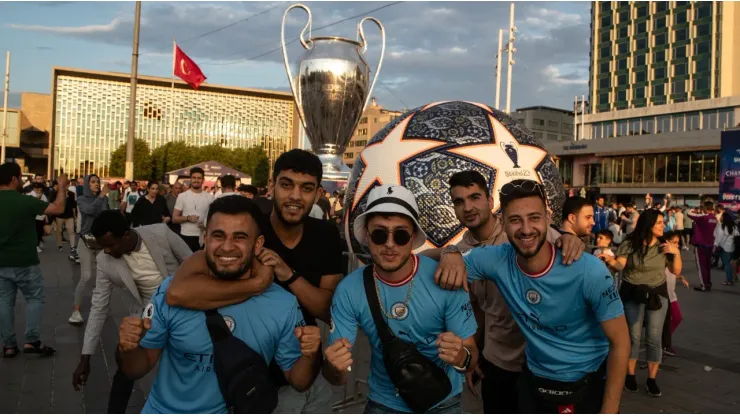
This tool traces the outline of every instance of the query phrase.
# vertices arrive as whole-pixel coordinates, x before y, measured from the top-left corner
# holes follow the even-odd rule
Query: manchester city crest
[[[534,289],[530,289],[526,292],[525,297],[527,301],[527,302],[533,305],[539,304],[541,301],[541,296],[539,292]]]
[[[398,302],[393,304],[391,308],[391,315],[397,320],[402,320],[406,319],[409,313],[409,309],[407,305],[402,302]]]
[[[223,318],[227,326],[232,333],[233,333],[236,325],[235,320],[230,316],[224,316]]]

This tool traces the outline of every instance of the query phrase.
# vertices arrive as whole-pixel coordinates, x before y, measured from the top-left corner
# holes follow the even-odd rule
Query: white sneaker
[[[39,246],[42,250],[44,247],[44,242],[42,241],[39,243]]]
[[[80,324],[84,323],[84,319],[79,311],[74,311],[68,321],[71,324]]]
[[[42,248],[38,246],[37,247],[37,253],[42,253]]]

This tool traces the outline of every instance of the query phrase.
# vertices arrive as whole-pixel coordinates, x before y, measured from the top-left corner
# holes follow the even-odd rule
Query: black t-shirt
[[[324,213],[324,218],[329,218],[329,216],[331,208],[331,204],[329,200],[324,197],[322,197],[315,203],[321,208]]]
[[[315,287],[319,287],[323,275],[343,274],[342,263],[342,244],[338,231],[335,226],[325,221],[309,217],[305,219],[303,235],[299,243],[292,249],[287,248],[277,236],[271,227],[264,232],[265,238],[265,247],[274,251],[282,258],[285,263]],[[280,386],[288,384],[283,375],[282,371],[273,360],[270,366],[274,381]],[[316,317],[310,314],[305,308],[300,308],[307,325],[316,325]]]
[[[255,196],[252,200],[259,208],[262,213],[267,216],[271,215],[273,207],[273,201],[264,197],[260,196]]]

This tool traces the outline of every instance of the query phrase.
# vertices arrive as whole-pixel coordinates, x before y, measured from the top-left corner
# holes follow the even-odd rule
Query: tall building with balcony
[[[579,119],[575,142],[545,145],[557,159],[565,183],[575,188],[586,187],[622,200],[649,193],[653,196],[670,193],[691,203],[718,193],[718,154],[721,130],[735,127],[740,120],[740,46],[740,3],[715,1],[699,2],[592,2],[589,95],[591,105],[583,119]]]
[[[370,104],[363,113],[355,133],[352,137],[343,156],[343,161],[347,166],[351,168],[362,150],[373,136],[390,122],[399,117],[403,113],[399,111],[388,110],[378,105],[376,99],[373,97]]]
[[[145,140],[152,149],[173,141],[181,141],[197,146],[216,144],[228,148],[247,148],[260,145],[265,149],[271,165],[280,154],[298,145],[298,119],[292,94],[284,92],[204,84],[197,91],[182,82],[176,82],[174,89],[170,78],[139,76],[136,99],[136,126],[135,137]],[[103,177],[109,176],[110,154],[127,141],[130,88],[130,74],[62,68],[54,68],[52,77],[51,158],[51,170],[54,176],[64,173],[77,176],[94,173]]]

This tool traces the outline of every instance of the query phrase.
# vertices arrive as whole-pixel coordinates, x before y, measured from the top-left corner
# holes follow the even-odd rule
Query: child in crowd
[[[613,244],[614,234],[608,229],[600,230],[596,235],[596,248],[593,253],[594,256],[597,256],[601,254],[606,254],[610,256],[614,256],[613,250],[611,248],[612,242]],[[610,268],[612,275],[617,283],[618,289],[621,285],[619,279],[619,273],[616,271]]]
[[[611,231],[613,237],[612,240],[613,245],[618,246],[622,243],[623,239],[623,234],[622,229],[618,223],[618,219],[611,218],[609,222],[608,230]]]
[[[666,281],[670,304],[663,327],[662,340],[663,353],[669,356],[675,356],[676,352],[672,347],[672,335],[683,319],[677,300],[676,289],[676,280],[680,279],[683,285],[688,288],[690,283],[682,276],[674,276],[666,267],[665,271],[666,275]],[[664,234],[665,241],[679,248],[681,236],[679,232],[669,232]]]

